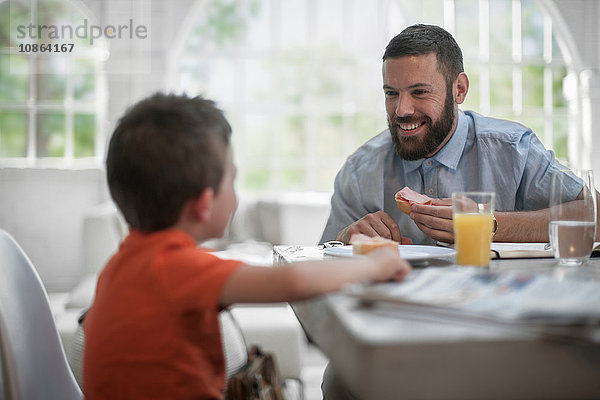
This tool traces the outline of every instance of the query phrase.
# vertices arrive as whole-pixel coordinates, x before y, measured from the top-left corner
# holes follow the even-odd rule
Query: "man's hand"
[[[419,229],[427,235],[436,240],[448,243],[453,243],[454,239],[452,213],[452,198],[445,198],[443,199],[432,199],[432,203],[428,205],[415,204],[411,204],[411,210],[410,217],[416,224]]]
[[[336,240],[342,241],[344,243],[349,243],[350,238],[353,234],[360,233],[370,237],[379,236],[396,241],[402,244],[412,244],[412,240],[401,236],[400,230],[397,224],[388,214],[383,211],[378,211],[374,213],[368,214],[359,220],[348,226],[338,233]]]

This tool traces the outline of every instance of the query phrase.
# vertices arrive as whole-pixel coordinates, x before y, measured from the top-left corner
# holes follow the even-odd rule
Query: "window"
[[[171,87],[192,94],[202,94],[217,101],[232,123],[234,131],[233,143],[238,169],[238,183],[243,190],[304,190],[331,191],[335,175],[348,155],[368,139],[387,127],[381,87],[381,57],[388,41],[408,25],[419,22],[441,25],[454,34],[464,53],[466,71],[470,79],[470,90],[462,109],[470,109],[494,116],[517,120],[529,126],[560,157],[567,157],[567,108],[562,93],[562,80],[566,74],[565,66],[553,36],[552,21],[541,13],[533,0],[402,0],[353,1],[349,0],[213,0],[201,2],[179,52],[174,59]]]
[[[471,109],[496,117],[516,120],[531,128],[549,149],[553,149],[557,157],[566,160],[568,155],[567,142],[568,113],[567,104],[562,92],[563,80],[567,74],[566,65],[554,36],[551,18],[542,14],[533,0],[454,0],[456,25],[454,33],[465,54],[465,67],[471,86],[463,109]]]
[[[105,108],[103,84],[102,62],[86,40],[75,38],[67,40],[37,40],[39,33],[35,28],[28,30],[30,25],[67,26],[74,27],[87,18],[75,4],[57,0],[12,1],[0,1],[0,158],[5,161],[9,159],[28,160],[33,163],[40,159],[56,159],[69,162],[73,160],[91,157],[102,158],[104,149],[103,127]],[[54,47],[52,52],[33,51],[23,52],[21,47],[25,45],[57,45],[74,43],[72,52],[62,52]]]

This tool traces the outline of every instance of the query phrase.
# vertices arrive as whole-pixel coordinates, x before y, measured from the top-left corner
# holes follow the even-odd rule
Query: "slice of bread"
[[[358,254],[362,255],[383,247],[388,247],[394,251],[399,254],[398,247],[399,243],[392,240],[386,239],[378,236],[376,237],[370,237],[360,234],[356,234],[358,235],[353,235],[350,241],[352,245],[353,254]]]
[[[410,215],[411,209],[410,203],[409,201],[402,198],[400,198],[396,197],[396,201],[398,209],[402,212],[408,215],[409,213]]]

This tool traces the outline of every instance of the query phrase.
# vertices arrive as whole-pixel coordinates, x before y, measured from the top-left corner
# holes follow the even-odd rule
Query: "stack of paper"
[[[589,280],[558,280],[549,275],[514,271],[491,271],[478,268],[462,267],[458,268],[429,268],[422,270],[414,270],[404,282],[374,285],[353,286],[346,291],[352,295],[370,301],[384,301],[411,306],[421,307],[423,312],[444,310],[455,315],[485,317],[497,320],[527,322],[561,325],[570,324],[597,324],[600,320],[600,281]]]

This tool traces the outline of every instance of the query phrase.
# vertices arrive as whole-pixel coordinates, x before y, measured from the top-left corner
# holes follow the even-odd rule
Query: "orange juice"
[[[490,259],[490,246],[492,235],[493,223],[492,214],[484,213],[455,213],[453,217],[453,223],[455,239],[455,248],[457,251],[457,264],[461,265],[480,266],[488,266]]]

